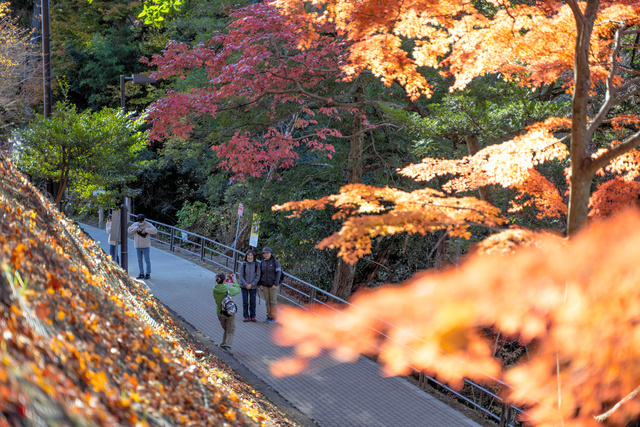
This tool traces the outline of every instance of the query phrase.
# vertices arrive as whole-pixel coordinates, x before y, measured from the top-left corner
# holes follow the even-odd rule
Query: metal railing
[[[235,273],[237,272],[243,252],[203,236],[166,224],[153,220],[145,219],[157,228],[158,232],[155,236],[151,236],[152,241],[168,245],[170,252],[179,249],[200,257],[201,261],[208,262]],[[462,378],[465,386],[471,388],[471,397],[466,396],[429,376],[419,369],[410,366],[418,376],[418,386],[425,390],[429,386],[454,395],[458,400],[499,423],[499,427],[519,427],[523,425],[518,420],[518,416],[525,413],[522,409],[505,403],[503,399],[494,392],[470,380]],[[344,300],[304,280],[283,271],[285,278],[278,290],[278,296],[291,304],[311,311],[318,306],[323,306],[335,310],[339,310],[338,305],[353,306],[350,302]],[[394,324],[378,319],[389,329],[398,329]],[[136,215],[129,213],[129,223],[134,223]],[[373,328],[378,333],[386,338],[391,339],[386,333]],[[502,387],[510,387],[506,384],[501,383]]]
[[[208,262],[235,273],[238,269],[240,256],[245,255],[242,252],[209,238],[157,221],[147,219],[145,220],[155,226],[158,231],[156,235],[151,235],[151,240],[168,246],[170,251],[173,252],[177,249],[187,252],[199,257],[201,261]],[[136,215],[129,213],[129,224],[135,222]]]

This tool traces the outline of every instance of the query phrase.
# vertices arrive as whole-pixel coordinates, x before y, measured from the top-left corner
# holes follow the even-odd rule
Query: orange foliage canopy
[[[370,69],[388,85],[397,82],[403,85],[411,98],[415,99],[422,95],[430,96],[432,87],[417,68],[424,66],[443,69],[456,78],[452,90],[464,88],[473,78],[488,73],[501,73],[506,78],[531,87],[554,83],[561,77],[566,78],[573,70],[576,32],[574,16],[569,5],[559,1],[551,0],[511,5],[508,1],[488,0],[497,9],[494,15],[481,14],[472,2],[457,0],[438,0],[430,1],[412,0],[399,2],[367,0],[355,2],[350,0],[313,0],[311,8],[307,0],[277,0],[279,7],[291,16],[301,16],[312,22],[335,22],[336,28],[344,32],[352,42],[350,62],[342,68],[352,77],[365,69]],[[609,74],[607,61],[611,51],[611,39],[619,22],[637,23],[640,6],[635,0],[600,1],[599,16],[592,43],[590,60],[594,81],[604,81]],[[319,36],[310,26],[302,45],[308,46]],[[405,38],[416,40],[411,52],[404,51],[402,43]]]
[[[491,227],[497,226],[506,222],[500,216],[500,210],[487,203],[472,197],[454,198],[432,189],[426,189],[408,192],[387,187],[379,188],[361,184],[351,184],[343,187],[338,195],[327,196],[317,200],[305,200],[297,202],[289,202],[280,206],[274,206],[273,210],[292,210],[294,216],[299,216],[304,209],[323,209],[327,205],[332,205],[338,208],[338,212],[332,216],[336,219],[349,218],[344,222],[341,230],[317,244],[319,248],[339,248],[338,256],[351,263],[355,263],[361,256],[371,253],[371,240],[377,237],[404,232],[424,234],[442,229],[448,229],[451,235],[470,238],[468,227],[472,224],[480,224]]]
[[[368,68],[387,84],[399,83],[412,99],[431,94],[430,85],[417,68],[424,66],[440,68],[442,73],[453,76],[455,81],[450,90],[462,89],[475,77],[488,73],[499,73],[504,78],[533,89],[560,81],[568,92],[573,92],[576,51],[577,23],[584,19],[586,3],[573,1],[562,2],[551,0],[526,3],[492,0],[478,3],[452,0],[386,2],[337,0],[278,0],[277,4],[285,12],[315,23],[332,22],[349,40],[350,58],[342,68],[352,78]],[[565,142],[556,135],[563,133],[573,138],[575,177],[568,171],[572,189],[576,181],[588,188],[595,172],[603,167],[609,178],[620,176],[626,183],[636,178],[640,166],[638,153],[631,149],[640,143],[640,133],[630,131],[640,120],[634,115],[615,116],[614,108],[640,92],[640,77],[625,65],[626,57],[639,48],[634,40],[640,23],[640,2],[631,0],[590,2],[597,10],[594,30],[589,39],[587,87],[607,89],[605,99],[595,96],[588,100],[590,111],[599,111],[595,117],[588,118],[575,112],[573,118],[551,118],[528,127],[525,133],[509,141],[489,146],[472,156],[451,160],[430,158],[401,170],[402,174],[424,182],[436,177],[451,177],[443,186],[444,191],[457,193],[491,185],[498,185],[518,191],[508,212],[517,212],[527,207],[536,208],[538,218],[571,216],[565,199],[554,184],[535,168],[549,160],[566,160],[570,154]],[[322,243],[321,247],[341,247],[341,255],[352,262],[368,250],[358,251],[370,234],[377,235],[375,230],[352,226],[350,234],[344,229]],[[607,215],[618,207],[629,205],[636,184],[625,185],[625,197],[617,199],[609,190],[620,188],[612,184],[601,186],[591,202],[591,216]],[[572,233],[586,218],[588,191],[575,190],[576,198],[572,203],[574,220],[568,222]],[[620,139],[618,146],[613,143],[590,156],[590,148],[596,145],[590,138],[605,120],[611,123],[613,132],[607,131],[606,140]],[[312,43],[318,36],[309,25],[302,44]],[[345,252],[349,241],[359,241],[354,257]],[[344,199],[341,194],[321,200],[320,204]],[[308,201],[301,204],[286,204],[287,209],[314,205]],[[385,228],[377,222],[369,219],[372,228]],[[482,14],[474,5],[483,4]],[[585,214],[579,213],[581,205],[585,207]],[[410,38],[414,44],[401,43]]]
[[[442,186],[447,191],[460,192],[476,189],[483,186],[496,184],[519,190],[519,197],[513,202],[511,211],[519,210],[524,206],[530,205],[538,208],[540,212],[539,217],[548,216],[556,217],[566,213],[567,209],[562,197],[554,185],[534,168],[549,160],[564,160],[569,154],[567,147],[552,133],[560,129],[570,127],[570,119],[551,118],[543,122],[530,126],[525,134],[503,143],[489,146],[479,151],[475,155],[453,160],[425,158],[420,164],[408,166],[399,172],[404,175],[420,181],[427,181],[438,176],[454,175],[454,177]],[[526,203],[518,203],[518,201],[528,196]]]
[[[640,214],[636,211],[627,211],[610,220],[593,224],[568,242],[553,236],[536,237],[537,243],[508,256],[474,255],[458,268],[439,273],[421,273],[400,287],[387,287],[355,295],[350,306],[341,311],[328,307],[319,307],[311,312],[283,306],[275,338],[280,345],[295,346],[295,355],[272,366],[274,374],[291,374],[304,369],[306,360],[328,349],[340,360],[353,360],[361,353],[378,354],[388,374],[405,374],[410,367],[436,373],[439,379],[460,386],[461,376],[491,382],[493,376],[511,386],[503,390],[509,403],[528,406],[529,421],[535,424],[575,426],[598,425],[594,417],[610,409],[640,385],[640,282],[640,265],[637,259],[637,249],[640,245]],[[492,353],[492,345],[480,336],[479,330],[489,327],[527,343],[535,340],[533,353],[513,368],[504,369]],[[609,415],[613,424],[622,425],[640,412],[640,400],[625,401]]]

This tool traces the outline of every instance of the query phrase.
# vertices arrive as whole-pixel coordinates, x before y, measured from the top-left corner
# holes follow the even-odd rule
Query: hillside
[[[0,397],[0,425],[49,425],[62,426],[117,425],[156,426],[179,425],[250,425],[277,426],[295,424],[215,357],[198,349],[198,344],[145,289],[112,263],[92,240],[85,237],[81,229],[59,213],[37,189],[5,159],[0,157]]]

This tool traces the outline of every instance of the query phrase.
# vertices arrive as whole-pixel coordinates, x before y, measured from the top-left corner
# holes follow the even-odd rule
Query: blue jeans
[[[245,319],[250,318],[256,318],[256,301],[257,289],[253,286],[252,289],[241,288],[243,305],[243,316]]]
[[[150,248],[149,247],[145,248],[136,248],[137,257],[140,275],[144,274],[143,261],[143,256],[146,263],[147,269],[147,273],[145,274],[151,274],[150,252]]]
[[[115,245],[110,245],[110,255],[112,259],[113,260],[117,263],[119,264],[119,257],[117,253],[117,246]]]

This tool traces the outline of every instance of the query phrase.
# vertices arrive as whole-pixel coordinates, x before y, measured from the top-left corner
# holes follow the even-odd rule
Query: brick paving
[[[276,391],[302,413],[323,427],[353,426],[372,427],[403,426],[480,426],[466,416],[441,402],[400,377],[381,377],[379,365],[361,356],[356,363],[342,364],[328,357],[314,359],[304,374],[295,377],[275,378],[269,372],[269,364],[279,358],[291,355],[292,349],[275,345],[270,338],[275,326],[263,322],[266,317],[264,301],[259,301],[257,309],[258,323],[244,323],[240,313],[236,322],[236,332],[232,352],[233,357]],[[220,342],[223,332],[216,317],[212,293],[215,273],[184,259],[156,248],[151,248],[152,278],[144,281],[154,295],[212,341]],[[83,224],[82,226],[101,246],[108,253],[107,233],[97,228]],[[132,239],[129,242],[129,274],[134,277],[138,275],[138,266]],[[241,312],[241,295],[234,297]]]

